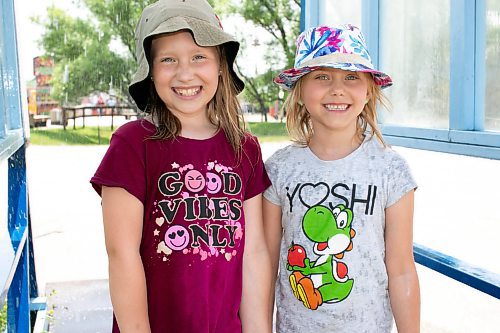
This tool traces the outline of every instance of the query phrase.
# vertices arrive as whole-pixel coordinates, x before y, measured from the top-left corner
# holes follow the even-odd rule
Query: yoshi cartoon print
[[[289,276],[290,285],[295,297],[308,309],[315,310],[324,303],[332,303],[339,302],[346,298],[352,290],[354,279],[348,276],[348,266],[342,260],[345,252],[350,251],[353,247],[352,239],[355,235],[355,230],[351,227],[353,219],[353,214],[351,210],[340,204],[332,210],[326,206],[317,205],[309,208],[304,216],[302,223],[303,230],[308,239],[314,243],[313,248],[315,261],[308,257],[301,245],[293,244],[288,251],[287,269],[292,272]]]
[[[279,150],[265,162],[265,166],[273,185],[264,192],[264,198],[281,209],[281,231],[278,275],[275,288],[276,310],[276,331],[280,333],[311,332],[361,333],[390,332],[393,320],[388,291],[388,276],[385,263],[385,210],[396,202],[406,193],[417,186],[407,164],[396,152],[367,137],[359,148],[343,159],[331,161],[320,160],[309,148],[293,144]]]

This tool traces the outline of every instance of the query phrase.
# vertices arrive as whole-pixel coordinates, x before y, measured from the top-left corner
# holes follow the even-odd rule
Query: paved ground
[[[51,305],[56,307],[56,317],[51,332],[87,332],[92,333],[109,331],[111,310],[106,288],[107,266],[99,198],[93,191],[88,181],[95,170],[107,147],[87,146],[69,146],[53,147],[31,146],[28,150],[28,175],[37,273],[40,289],[48,295],[55,291],[49,298]],[[408,161],[420,186],[416,196],[415,227],[415,241],[419,243],[478,265],[500,274],[499,244],[500,224],[500,215],[498,211],[498,191],[500,187],[500,161],[496,161],[395,147]],[[426,268],[419,267],[422,295],[423,332],[438,333],[500,332],[500,300],[466,287]],[[263,153],[265,159],[285,143],[263,143]]]

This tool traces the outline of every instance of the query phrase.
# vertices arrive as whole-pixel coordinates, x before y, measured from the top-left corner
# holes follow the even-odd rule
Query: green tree
[[[257,104],[261,112],[265,113],[268,106],[272,105],[278,98],[279,89],[272,81],[282,68],[278,65],[284,63],[286,68],[293,67],[295,47],[294,42],[300,31],[300,0],[262,0],[258,1],[248,0],[233,2],[228,11],[234,13],[241,15],[244,19],[251,22],[255,25],[262,28],[273,37],[269,43],[267,43],[264,58],[268,67],[266,73],[252,77],[253,76],[246,75],[238,68],[239,73],[243,78],[246,84],[246,88],[244,92],[245,99],[251,103]]]
[[[39,19],[36,21],[44,27],[41,43],[49,56],[53,56],[56,64],[52,80],[54,98],[62,102],[77,102],[79,98],[95,91],[107,91],[112,88],[125,98],[128,96],[127,87],[136,66],[134,31],[142,9],[155,0],[79,0],[79,5],[89,9],[91,19],[73,17],[54,7],[48,8],[47,17],[43,20]],[[274,39],[267,44],[268,51],[266,61],[268,68],[265,74],[254,77],[242,75],[247,84],[245,95],[248,101],[258,105],[264,111],[277,97],[278,89],[272,84],[272,79],[277,73],[277,64],[287,63],[287,67],[293,65],[293,42],[299,31],[300,0],[264,0],[256,1],[208,0],[220,15],[237,13],[247,20],[267,31]],[[111,45],[123,45],[122,49],[118,52]]]
[[[80,4],[88,8],[91,14],[92,20],[72,17],[61,10],[54,7],[48,8],[46,19],[42,20],[38,18],[34,20],[42,25],[45,31],[40,42],[48,55],[54,57],[56,66],[53,75],[53,97],[61,102],[77,102],[79,98],[95,91],[107,91],[112,88],[123,98],[128,98],[127,87],[135,66],[135,51],[134,30],[142,9],[153,1],[139,0],[132,1],[126,0],[81,0]],[[118,52],[111,47],[113,41],[117,45],[122,45],[122,49]]]

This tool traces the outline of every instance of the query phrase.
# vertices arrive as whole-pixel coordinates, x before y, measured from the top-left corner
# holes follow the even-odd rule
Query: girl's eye
[[[354,75],[355,74],[350,74],[346,76],[346,80],[354,80],[358,79],[358,76]]]
[[[206,58],[204,55],[197,55],[192,58],[196,61],[202,60]]]
[[[328,80],[328,76],[324,74],[319,74],[321,75],[317,75],[316,78],[318,80]]]
[[[173,63],[175,60],[173,58],[167,57],[166,58],[162,58],[161,61],[161,62],[166,63]]]

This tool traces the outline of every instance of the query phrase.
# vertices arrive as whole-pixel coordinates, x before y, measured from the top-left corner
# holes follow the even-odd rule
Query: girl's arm
[[[143,220],[143,204],[134,196],[121,187],[102,187],[102,205],[106,246],[109,264],[109,281],[111,298],[113,309],[121,333],[136,332],[151,333],[148,316],[146,286],[144,270],[139,251],[141,240]]]
[[[245,201],[243,205],[245,217],[245,245],[243,259],[243,288],[240,312],[240,316],[242,323],[243,333],[271,333],[271,328],[272,324],[268,312],[269,314],[270,275],[270,269],[269,254],[265,240],[263,231],[262,218],[262,193]]]
[[[268,247],[271,259],[271,272],[272,276],[271,281],[271,291],[269,300],[270,308],[270,315],[272,319],[274,309],[275,285],[278,273],[280,252],[280,247],[283,231],[281,221],[282,216],[281,207],[272,203],[264,198],[263,201],[264,223],[264,230],[266,242]]]
[[[398,202],[386,209],[385,241],[386,251],[386,255],[385,259],[389,282],[389,292],[390,300],[397,328],[399,333],[420,332],[420,295],[419,284],[413,254],[413,219],[414,191],[411,191],[403,196]]]

